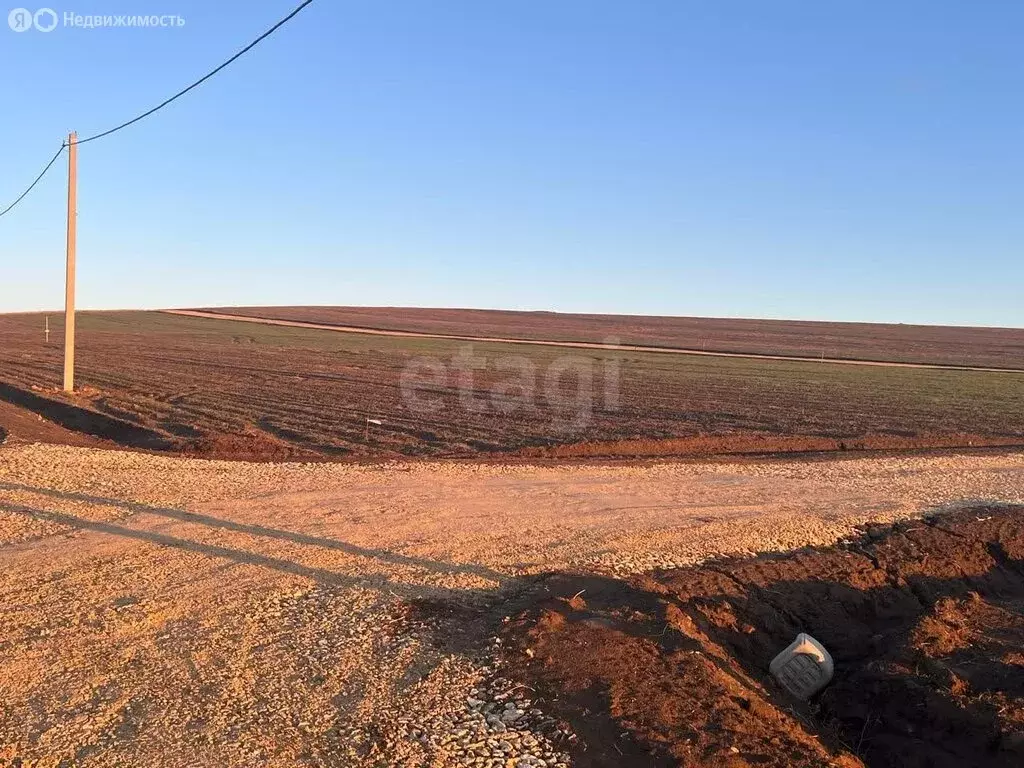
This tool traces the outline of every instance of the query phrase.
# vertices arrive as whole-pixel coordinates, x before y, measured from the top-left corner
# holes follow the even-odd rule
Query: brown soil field
[[[574,766],[618,768],[661,766],[939,768],[1021,766],[1024,755],[1024,508],[976,506],[919,521],[868,527],[861,538],[828,548],[654,572],[623,581],[591,575],[552,575],[535,587],[536,603],[507,625],[505,653],[541,706],[561,718],[579,738],[572,751]],[[822,642],[836,661],[833,681],[808,703],[790,698],[767,673],[770,660],[803,631]]]
[[[825,358],[999,368],[1024,369],[1024,329],[773,320],[584,314],[490,310],[392,307],[225,307],[206,310],[262,318],[387,330],[462,336],[479,336],[550,341],[602,343],[613,337],[621,344],[733,353],[792,356],[812,359]]]
[[[830,450],[1011,445],[1024,443],[1024,374],[838,365],[825,363],[660,355],[651,353],[564,349],[510,344],[471,344],[438,339],[384,337],[141,312],[85,313],[79,317],[78,392],[69,398],[59,392],[62,352],[60,318],[51,316],[52,342],[43,343],[42,315],[0,315],[0,423],[15,439],[63,442],[68,432],[138,449],[178,451],[203,456],[265,460],[418,456],[476,457],[498,454],[535,458],[692,455]],[[441,374],[426,390],[433,403],[430,413],[411,409],[401,383],[411,363],[442,365]],[[461,386],[455,360],[467,347],[482,364],[469,386]],[[510,372],[525,370],[530,375],[529,397],[508,389]],[[367,426],[367,417],[384,422]]]

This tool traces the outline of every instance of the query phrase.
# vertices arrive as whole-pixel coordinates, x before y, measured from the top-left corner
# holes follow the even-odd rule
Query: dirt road
[[[532,339],[441,334],[412,331],[403,331],[256,317],[200,310],[161,310],[167,314],[212,319],[228,320],[252,323],[394,337],[456,340],[469,342],[522,344],[538,346],[615,351],[676,354],[697,356],[765,360],[828,363],[865,366],[1006,373],[1011,374],[1024,374],[1021,369],[1004,368],[863,360],[827,357],[823,355],[819,358],[793,356],[731,352],[720,352],[681,348],[613,343],[602,344],[586,342],[552,341]]]
[[[832,543],[866,520],[889,521],[970,499],[1024,502],[1024,454],[851,459],[809,462],[665,464],[643,467],[555,466],[547,467],[420,463],[373,466],[212,462],[70,447],[19,445],[0,447],[0,761],[36,765],[291,766],[557,766],[567,764],[563,746],[539,732],[544,712],[533,712],[520,690],[513,700],[491,658],[489,640],[529,575],[557,569],[626,572],[732,554]]]

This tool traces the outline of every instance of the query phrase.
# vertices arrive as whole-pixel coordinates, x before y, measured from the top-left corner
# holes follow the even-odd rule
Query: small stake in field
[[[366,416],[365,423],[365,428],[364,441],[368,443],[369,437],[369,430],[370,424],[378,425],[379,426],[383,425],[383,421],[378,419],[372,419]]]
[[[48,316],[45,316],[44,325],[44,329],[45,343],[49,343],[50,330],[49,325],[49,320]]]

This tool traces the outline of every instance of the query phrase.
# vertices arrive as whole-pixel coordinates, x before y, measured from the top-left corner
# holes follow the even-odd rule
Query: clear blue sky
[[[751,316],[1023,326],[1024,314],[1024,6],[1019,0],[947,1],[520,0],[497,2],[474,0],[317,0],[283,30],[213,80],[147,121],[79,150],[79,305],[95,308],[241,304],[366,304],[491,307],[688,315]],[[17,34],[0,25],[0,68],[5,74],[0,140],[0,205],[19,194],[71,128],[84,135],[106,129],[161,101],[218,63],[293,8],[294,2],[95,1],[55,7],[59,14],[176,13],[187,19],[181,29],[65,29]],[[0,312],[63,305],[64,163],[14,212],[0,220]]]

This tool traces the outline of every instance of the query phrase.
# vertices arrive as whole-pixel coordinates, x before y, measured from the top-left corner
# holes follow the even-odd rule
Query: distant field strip
[[[716,357],[866,366],[1020,374],[1024,373],[1022,369],[926,363],[915,363],[863,360],[843,358],[779,355],[751,353],[712,351],[670,347],[586,342],[554,341],[508,337],[496,337],[444,334],[415,331],[404,331],[266,318],[198,310],[159,310],[164,313],[183,316],[342,332],[394,337],[434,339],[487,343],[502,343],[553,347],[686,355],[708,357]]]

